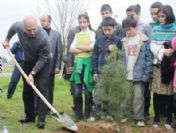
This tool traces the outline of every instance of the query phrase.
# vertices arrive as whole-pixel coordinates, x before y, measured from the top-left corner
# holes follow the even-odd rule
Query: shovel
[[[77,127],[74,121],[67,115],[63,112],[61,113],[56,110],[46,99],[40,92],[35,85],[31,82],[30,83],[30,84],[32,88],[41,99],[47,106],[52,112],[51,116],[57,120],[59,122],[65,127],[70,130],[77,132]],[[16,66],[19,70],[25,79],[27,80],[28,77],[21,67],[18,63],[9,49],[10,48],[6,48],[8,53],[12,59]]]

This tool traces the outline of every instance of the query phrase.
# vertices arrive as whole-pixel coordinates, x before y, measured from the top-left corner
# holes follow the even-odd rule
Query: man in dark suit
[[[47,95],[48,84],[49,78],[49,73],[51,56],[50,53],[50,47],[47,34],[43,29],[38,26],[37,21],[34,16],[26,16],[23,21],[19,21],[12,24],[12,25],[9,29],[7,35],[5,39],[2,43],[4,47],[5,48],[9,47],[11,38],[16,34],[17,34],[24,51],[24,71],[28,76],[27,80],[23,78],[24,85],[23,88],[23,97],[25,113],[25,118],[18,121],[22,124],[30,123],[31,122],[35,122],[35,117],[36,117],[34,105],[35,96],[33,90],[29,84],[34,83],[36,84],[36,86],[44,97],[48,96]],[[47,108],[43,101],[40,100],[42,99],[37,99],[37,114],[38,116],[37,127],[41,129],[44,129],[46,116],[47,112]]]
[[[49,39],[50,46],[52,58],[51,63],[49,83],[48,95],[48,99],[51,104],[53,104],[53,100],[54,84],[55,74],[58,74],[60,70],[61,66],[62,56],[62,46],[61,35],[55,30],[51,28],[51,16],[47,14],[44,14],[40,19],[41,25],[43,29],[47,32]]]

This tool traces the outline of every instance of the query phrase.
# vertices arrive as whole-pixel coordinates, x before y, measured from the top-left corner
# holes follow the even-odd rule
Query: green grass
[[[3,125],[7,125],[9,129],[10,133],[52,133],[61,132],[61,130],[62,126],[54,119],[49,116],[47,116],[46,122],[46,126],[44,130],[40,130],[36,127],[36,123],[29,124],[25,125],[21,125],[18,121],[20,119],[24,117],[23,103],[22,96],[22,81],[20,81],[18,85],[14,95],[12,99],[8,100],[6,97],[7,88],[10,77],[1,77],[0,75],[0,86],[3,90],[3,91],[0,95],[1,96],[0,101],[0,115],[2,115],[6,118],[1,121],[0,122],[0,129]],[[60,81],[57,75],[56,77],[55,87],[54,98],[54,107],[59,111],[63,111],[70,116],[72,115],[72,109],[71,111],[72,102],[72,98],[70,94],[70,91],[69,82],[68,82],[62,79]],[[134,123],[135,122],[129,122],[132,127],[132,132],[135,133],[140,133],[141,129],[137,127]],[[10,71],[12,71],[10,67],[5,68],[5,72]],[[89,123],[83,122],[80,123],[87,124],[91,124],[89,121]],[[151,111],[149,112],[153,112],[153,109],[151,104]],[[99,122],[95,122],[92,124],[100,123],[102,122],[100,121]],[[150,124],[149,128],[151,126],[151,122],[150,120]]]
[[[46,128],[43,130],[41,130],[37,129],[36,124],[37,123],[34,123],[26,125],[22,125],[17,121],[20,119],[24,117],[23,103],[22,96],[22,81],[20,81],[17,87],[14,95],[12,99],[8,100],[6,97],[7,87],[9,80],[10,77],[0,77],[0,86],[3,90],[3,93],[0,94],[1,95],[0,102],[0,115],[2,115],[6,118],[0,122],[0,127],[4,126],[2,125],[7,125],[9,129],[10,133],[38,133],[40,132],[45,133],[49,133],[57,131],[59,131],[59,128],[61,128],[61,125],[55,120],[49,116],[47,116],[46,123]],[[71,115],[72,112],[71,111],[72,101],[69,90],[69,83],[63,80],[58,80],[58,77],[56,77],[55,89],[54,98],[54,107],[59,111],[63,111],[67,113],[69,115]]]

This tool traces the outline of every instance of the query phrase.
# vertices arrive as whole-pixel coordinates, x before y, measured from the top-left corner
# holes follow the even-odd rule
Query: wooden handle
[[[53,113],[57,113],[57,111],[47,100],[40,92],[35,85],[31,82],[30,83],[30,84],[32,88],[36,93],[48,107]],[[19,70],[23,76],[27,81],[28,77],[19,64],[16,60],[13,55],[9,49],[10,48],[6,48],[8,53],[12,59],[16,66]]]

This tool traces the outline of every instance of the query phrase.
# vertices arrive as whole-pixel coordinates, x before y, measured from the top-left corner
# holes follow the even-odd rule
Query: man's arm
[[[38,59],[35,65],[32,70],[31,74],[34,75],[40,71],[43,67],[47,61],[48,57],[49,59],[50,53],[50,48],[48,39],[46,38],[41,45],[38,53],[39,58]]]
[[[6,38],[2,43],[3,47],[5,48],[9,47],[10,43],[9,45],[9,42],[13,36],[17,33],[17,29],[19,24],[19,22],[15,22],[17,23],[11,24],[13,25],[9,28]]]

